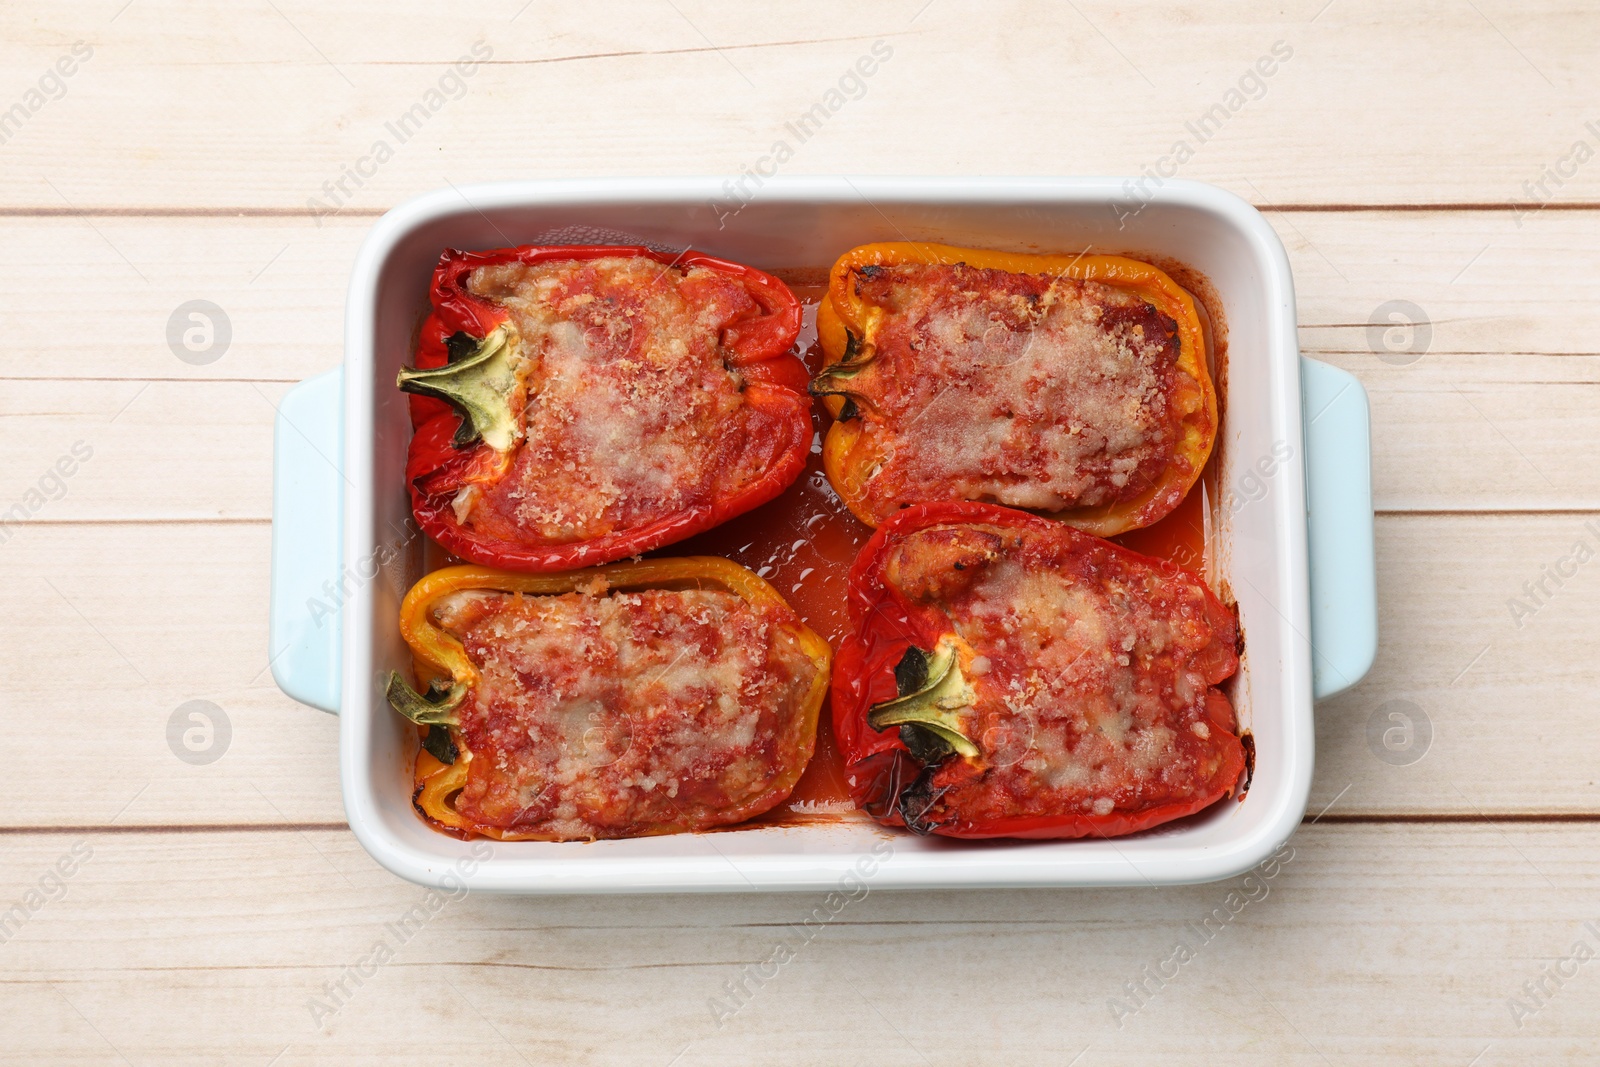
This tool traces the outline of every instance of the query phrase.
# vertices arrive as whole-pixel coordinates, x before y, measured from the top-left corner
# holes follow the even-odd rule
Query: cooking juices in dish
[[[445,252],[432,278],[432,313],[422,328],[415,369],[402,370],[398,385],[412,394],[413,435],[405,474],[421,529],[451,552],[475,562],[525,571],[552,571],[615,560],[682,539],[776,497],[801,471],[812,435],[805,369],[791,350],[801,323],[801,307],[785,285],[762,271],[695,253],[670,256],[644,248],[584,246]]]
[[[515,839],[574,840],[837,818],[862,806],[886,823],[955,836],[1122,834],[1203,808],[1233,787],[1243,762],[1230,707],[1214,685],[1231,673],[1231,616],[1211,599],[1200,613],[1216,639],[1144,664],[1138,642],[1183,628],[1161,605],[1198,604],[1199,578],[1053,522],[1109,533],[1144,552],[1203,570],[1207,548],[1204,492],[1185,493],[1205,466],[1217,420],[1200,319],[1188,294],[1156,267],[1116,257],[1038,257],[892,244],[859,248],[844,257],[864,305],[838,314],[840,269],[769,274],[703,257],[672,258],[638,248],[523,249],[442,257],[410,387],[417,429],[408,474],[420,524],[449,552],[526,571],[639,552],[684,537],[673,552],[721,559],[643,561],[732,568],[762,609],[703,575],[666,581],[522,574],[440,592],[431,574],[407,597],[406,629],[426,695],[395,679],[390,700],[428,730],[416,763],[417,807],[441,829]],[[954,604],[917,603],[947,612],[945,631],[896,632],[897,651],[860,621],[858,553],[873,531],[856,517],[900,528],[903,501],[888,502],[889,462],[859,462],[885,446],[939,498],[994,495],[1050,516],[987,508],[1022,520],[1020,554],[971,586],[995,612],[1005,599],[995,575],[1020,566],[1107,625],[1087,575],[1133,559],[1143,605],[1121,621],[1136,649],[1110,649],[1104,677],[1121,679],[1093,713],[994,701],[985,681],[954,719],[959,739],[914,718],[930,704],[912,683],[952,685],[947,665],[1004,673],[1006,657],[982,652]],[[986,441],[915,465],[925,442],[914,414],[897,437],[882,413],[920,396],[931,412],[953,391],[965,398],[945,437]],[[829,643],[852,665],[834,681],[836,731],[814,729],[827,704]],[[1030,666],[1041,686],[1079,686],[1091,644],[1083,634],[1085,661],[1051,682],[1046,660]],[[1203,676],[1201,703],[1153,705],[1138,693],[1189,689]],[[620,423],[614,411],[652,395],[662,420]],[[815,702],[786,717],[785,708],[808,677]],[[1057,565],[1045,565],[1044,529],[1061,530]],[[809,370],[826,403],[812,412],[802,390]],[[1132,428],[1114,424],[1118,389]],[[801,307],[818,307],[816,327],[801,323]],[[1032,770],[1016,755],[1039,742]],[[872,700],[842,699],[864,685]]]
[[[1232,707],[1217,687],[1238,669],[1236,619],[1191,573],[1041,517],[988,504],[948,502],[906,508],[883,524],[849,574],[852,635],[841,645],[833,685],[834,721],[856,801],[887,824],[956,837],[1079,837],[1126,834],[1199,811],[1233,789],[1246,763]]]
[[[941,500],[980,500],[1037,510],[1104,537],[1151,524],[1173,510],[1203,470],[1216,434],[1217,412],[1199,316],[1192,297],[1161,270],[1147,263],[1116,256],[1023,255],[907,242],[863,245],[836,261],[817,323],[827,365],[812,383],[837,418],[825,442],[824,461],[831,483],[855,514],[874,527],[907,504]]]
[[[432,686],[421,696],[396,673],[389,682],[390,704],[430,732],[418,765],[417,805],[440,826],[510,840],[586,840],[702,830],[735,823],[767,811],[790,794],[811,755],[829,674],[830,649],[765,581],[727,560],[693,557],[626,563],[564,574],[528,575],[467,566],[437,570],[412,588],[401,609],[401,631]]]

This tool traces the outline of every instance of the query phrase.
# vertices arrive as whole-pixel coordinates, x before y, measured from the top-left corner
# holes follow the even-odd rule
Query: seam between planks
[[[9,521],[4,525],[13,529],[36,527],[44,528],[106,526],[244,526],[271,525],[271,516],[242,516],[244,517],[158,518],[35,519]]]

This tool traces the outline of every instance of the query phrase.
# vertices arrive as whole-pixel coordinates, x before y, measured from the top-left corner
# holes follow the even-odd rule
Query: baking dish
[[[1377,644],[1368,408],[1363,388],[1346,372],[1299,357],[1292,281],[1284,249],[1260,213],[1232,194],[1200,183],[1172,181],[1131,203],[1121,178],[933,179],[813,177],[771,179],[742,207],[719,178],[509,182],[447,189],[406,202],[379,219],[358,255],[348,296],[344,365],[292,389],[280,404],[276,429],[271,640],[274,677],[290,697],[341,715],[341,779],[348,821],[364,848],[396,875],[433,886],[471,866],[473,888],[516,893],[715,891],[831,889],[857,876],[879,889],[1176,884],[1230,878],[1262,862],[1295,830],[1305,810],[1313,766],[1313,700],[1354,685],[1370,666]],[[408,356],[432,267],[444,247],[485,248],[573,238],[587,231],[601,244],[621,233],[668,248],[690,247],[765,269],[823,266],[848,247],[876,240],[916,240],[1018,251],[1090,249],[1180,263],[1209,281],[1209,302],[1226,316],[1227,345],[1210,578],[1237,600],[1246,647],[1233,698],[1256,751],[1249,792],[1183,821],[1119,840],[962,843],[890,832],[861,816],[808,824],[593,843],[495,843],[491,855],[425,826],[411,805],[415,730],[384,704],[384,679],[407,658],[394,621],[404,592],[422,573],[422,540],[410,520],[402,472],[410,426],[394,375]]]

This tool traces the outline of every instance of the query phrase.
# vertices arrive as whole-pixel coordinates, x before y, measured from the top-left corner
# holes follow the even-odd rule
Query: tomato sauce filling
[[[1176,465],[1187,473],[1191,461],[1180,449],[1182,419],[1205,402],[1200,385],[1180,369],[1178,326],[1171,318],[1129,291],[1097,282],[940,263],[858,267],[850,278],[857,298],[882,313],[868,339],[874,346],[872,360],[841,386],[856,399],[881,460],[865,486],[877,512],[886,515],[904,504],[945,499],[978,500],[1049,511],[1114,505],[1139,498]]]
[[[836,648],[851,630],[846,615],[846,571],[872,531],[854,518],[829,485],[821,464],[821,440],[833,420],[820,403],[814,411],[815,437],[804,474],[782,496],[696,537],[650,555],[712,555],[733,559],[771,581],[810,627]],[[792,824],[856,817],[844,760],[832,735],[830,704],[824,703],[813,755],[793,793],[765,814],[756,817],[758,823]],[[1215,493],[1209,466],[1205,480],[1196,485],[1174,512],[1153,525],[1118,536],[1114,541],[1203,573],[1210,559],[1210,538],[1206,529],[1207,493]],[[823,366],[823,356],[815,335],[814,318],[818,304],[826,298],[826,269],[776,271],[806,306],[806,321],[798,344],[810,374]],[[426,558],[427,571],[458,560],[429,542]]]
[[[476,268],[466,279],[468,292],[504,308],[518,333],[524,433],[503,478],[462,488],[453,501],[458,521],[487,537],[558,544],[591,540],[734,496],[777,461],[789,437],[779,416],[746,402],[744,381],[721,342],[726,327],[761,310],[738,280],[701,266],[682,270],[640,256],[532,263],[514,262]]]
[[[438,624],[461,641],[481,677],[460,711],[459,735],[472,756],[455,808],[468,821],[518,834],[573,840],[631,836],[656,831],[705,829],[737,822],[769,809],[788,794],[815,741],[803,704],[818,670],[795,640],[796,615],[781,605],[753,605],[726,591],[694,589],[607,593],[597,588],[554,597],[475,591],[450,594],[433,609]]]
[[[938,764],[924,790],[927,808],[917,814],[932,828],[949,821],[961,825],[1064,814],[1103,818],[1216,799],[1233,786],[1243,762],[1233,709],[1216,686],[1237,670],[1235,620],[1192,574],[1112,549],[1103,542],[1064,527],[1048,531],[968,524],[934,525],[907,535],[887,556],[884,577],[907,601],[936,609],[959,639],[959,663],[975,699],[959,712],[963,733],[979,745],[980,761],[951,757]]]

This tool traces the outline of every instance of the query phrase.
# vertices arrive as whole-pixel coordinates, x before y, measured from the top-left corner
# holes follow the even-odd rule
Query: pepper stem
[[[386,697],[390,705],[398,712],[418,725],[433,726],[454,726],[460,724],[456,712],[466,696],[467,686],[458,682],[450,686],[441,700],[435,701],[417,693],[396,671],[391,673],[386,689]]]
[[[930,654],[912,646],[895,671],[901,695],[894,700],[875,705],[867,714],[867,723],[876,730],[909,725],[927,731],[965,758],[979,758],[979,748],[963,731],[959,711],[974,704],[975,694],[960,670],[954,637],[945,635]]]
[[[464,355],[441,367],[428,369],[402,368],[396,383],[404,391],[443,399],[457,408],[464,418],[453,440],[454,447],[465,448],[481,440],[500,453],[509,452],[520,435],[519,419],[512,409],[512,399],[518,385],[515,329],[508,323],[502,323],[481,340],[467,338],[471,345]],[[451,351],[460,348],[452,337]]]
[[[840,360],[825,367],[814,376],[809,387],[811,394],[815,396],[835,395],[849,397],[849,393],[838,387],[838,383],[852,379],[872,363],[875,357],[875,351],[863,356],[864,342],[858,335],[846,331],[846,348]]]

